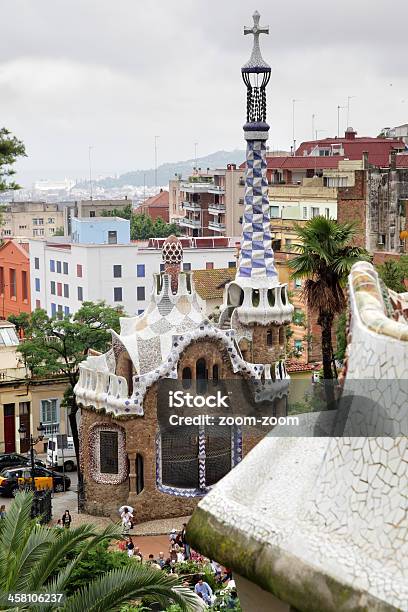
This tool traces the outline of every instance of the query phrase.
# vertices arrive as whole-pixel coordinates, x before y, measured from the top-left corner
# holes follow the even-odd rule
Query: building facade
[[[23,312],[31,313],[30,276],[30,263],[28,247],[28,242],[22,243],[15,240],[5,240],[0,246],[0,319],[6,319],[11,315],[17,315]]]
[[[168,222],[169,220],[169,192],[165,190],[161,189],[159,193],[146,199],[137,209],[136,213],[146,214],[154,220],[160,217],[163,221]]]
[[[115,210],[122,210],[132,205],[132,202],[126,198],[125,199],[111,200],[113,199],[95,200],[83,200],[66,203],[63,209],[63,220],[64,236],[71,236],[72,230],[72,221],[74,218],[81,219],[86,219],[100,217],[106,212],[112,212]]]
[[[49,238],[55,235],[56,230],[63,227],[63,205],[55,203],[35,202],[17,202],[7,204],[1,207],[2,217],[2,225],[0,229],[0,236],[3,238],[11,237],[18,238]]]
[[[30,241],[31,308],[44,308],[50,316],[57,314],[73,314],[79,309],[84,301],[94,301],[105,300],[109,306],[122,306],[125,312],[130,315],[141,314],[147,307],[153,287],[153,272],[164,267],[161,254],[162,239],[143,243],[113,244],[89,244],[34,240]],[[183,271],[232,267],[236,266],[235,251],[235,241],[206,238],[185,240]],[[111,218],[110,231],[114,231],[116,227]]]

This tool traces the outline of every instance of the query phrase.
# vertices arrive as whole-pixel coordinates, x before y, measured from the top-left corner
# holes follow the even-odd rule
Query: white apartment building
[[[130,315],[141,314],[146,307],[152,289],[153,273],[158,272],[162,267],[160,239],[151,239],[149,243],[109,244],[90,244],[68,243],[62,238],[49,241],[30,239],[31,308],[44,308],[50,316],[58,313],[65,314],[73,314],[79,309],[84,301],[95,301],[104,300],[110,306],[122,305],[126,313]],[[225,246],[218,246],[215,238],[183,239],[184,253],[183,270],[197,270],[236,267],[236,238],[223,238]]]

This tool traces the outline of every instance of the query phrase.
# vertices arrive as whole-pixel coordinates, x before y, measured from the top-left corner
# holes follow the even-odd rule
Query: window
[[[40,409],[41,419],[40,417],[41,422],[45,427],[45,435],[49,435],[59,432],[59,408],[57,399],[42,399]]]
[[[118,474],[119,470],[118,451],[118,432],[114,431],[99,431],[100,439],[100,472],[108,474]]]
[[[302,287],[302,279],[298,278],[296,278],[294,282],[295,289],[298,289]]]
[[[28,299],[28,289],[27,272],[23,270],[21,274],[22,274],[22,297],[23,301],[27,301]]]
[[[138,315],[142,315],[144,313],[144,309],[139,309],[137,313]]]
[[[39,218],[38,221],[38,225],[42,225],[44,224],[44,220],[43,218]]]
[[[231,268],[236,268],[236,261],[229,261],[228,263],[228,267]]]
[[[50,263],[50,270],[51,272],[55,272],[55,260],[51,259],[49,263]]]
[[[108,244],[117,244],[117,231],[108,231]]]
[[[113,265],[113,277],[116,278],[121,278],[122,276],[122,266],[120,265]]]
[[[16,297],[16,270],[10,268],[9,271],[9,276],[10,294],[10,298],[15,299]]]
[[[92,218],[93,218],[97,215],[95,215],[95,212],[96,211],[92,210],[89,212],[89,216]]]
[[[63,272],[64,274],[68,274],[68,262],[63,262]]]
[[[83,301],[83,287],[79,286],[77,288],[77,293],[78,301]]]
[[[67,316],[70,314],[70,310],[68,306],[65,306],[64,309],[64,315]]]
[[[69,286],[68,284],[64,284],[63,288],[64,292],[64,296],[65,298],[69,298]]]
[[[51,303],[51,312],[52,316],[55,316],[57,311],[57,308],[55,303]]]
[[[330,210],[329,208],[325,208],[325,215],[326,219],[329,219],[330,217]]]
[[[317,207],[312,207],[311,210],[311,214],[312,218],[314,218],[318,216],[319,216],[319,208]]]
[[[279,206],[270,206],[270,218],[278,218],[280,217],[279,210]]]
[[[48,218],[48,222],[49,224],[53,224],[55,223],[55,219],[53,218]]]
[[[183,263],[183,271],[191,271],[191,263]]]
[[[57,261],[56,263],[56,267],[57,273],[61,273],[62,270],[61,261]]]
[[[55,281],[51,281],[50,284],[50,290],[52,295],[56,295],[56,285]]]
[[[114,301],[117,302],[121,302],[122,300],[122,287],[115,287],[114,290]]]
[[[36,309],[40,309],[41,308],[41,304],[40,300],[36,299],[35,306]]]
[[[305,205],[303,208],[303,219],[307,219],[307,208]]]
[[[77,264],[76,268],[76,272],[77,276],[78,277],[82,278],[82,266],[81,264]]]
[[[57,312],[60,314],[62,314],[63,310],[63,306],[62,305],[58,305],[57,308]]]
[[[272,330],[268,330],[266,336],[266,342],[267,346],[272,346],[273,344],[273,337]]]
[[[296,351],[301,351],[302,349],[302,341],[298,339],[294,341],[294,347]]]
[[[143,301],[144,299],[145,301],[145,287],[137,287],[137,300]]]
[[[137,277],[142,278],[146,277],[145,276],[145,264],[137,264]]]
[[[160,263],[160,272],[164,272],[165,268],[165,264],[164,263]]]
[[[37,269],[38,270],[40,266],[39,265],[39,259],[40,258],[36,257],[34,259],[34,265],[35,269]]]
[[[57,285],[57,294],[58,296],[62,296],[62,283],[58,282]]]
[[[206,262],[206,269],[209,270],[214,269],[214,263],[212,262]]]

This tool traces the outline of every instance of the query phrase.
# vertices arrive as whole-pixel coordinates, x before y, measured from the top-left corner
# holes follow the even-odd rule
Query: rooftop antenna
[[[158,171],[157,164],[157,142],[160,136],[156,135],[154,137],[154,144],[155,162],[155,186],[157,189],[157,169]]]
[[[92,144],[91,146],[90,144],[88,148],[89,168],[89,174],[90,194],[90,200],[94,199],[93,198],[92,185],[92,171],[91,156],[91,152],[93,148]]]
[[[316,116],[314,112],[312,115],[312,140],[314,140],[315,134],[315,118]]]
[[[337,136],[339,139],[340,135],[340,110],[347,108],[348,107],[338,105],[337,108]],[[346,127],[348,127],[347,125]]]
[[[348,96],[347,99],[347,123],[346,127],[347,129],[350,125],[350,100],[356,97],[357,96]]]
[[[300,102],[302,100],[298,99],[292,99],[292,131],[293,151],[293,157],[295,154],[296,147],[295,130],[295,106],[296,102]]]

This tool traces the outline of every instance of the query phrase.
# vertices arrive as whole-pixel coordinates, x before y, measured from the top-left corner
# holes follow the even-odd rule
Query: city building
[[[244,207],[244,168],[237,168],[235,164],[228,164],[225,169],[208,170],[195,169],[190,177],[184,179],[178,176],[169,182],[169,193],[170,219],[178,223],[184,234],[188,236],[232,236],[240,234]]]
[[[57,230],[60,230],[63,226],[63,211],[64,205],[61,203],[34,202],[29,201],[25,202],[15,202],[2,205],[0,209],[2,218],[2,224],[0,228],[0,236],[3,238],[11,237],[16,238],[48,238],[54,236]]]
[[[140,205],[136,210],[137,213],[141,213],[149,216],[154,220],[160,217],[163,221],[168,222],[169,220],[169,191],[161,189],[159,193],[148,198],[140,204]]]
[[[71,236],[72,228],[72,218],[82,219],[86,219],[103,216],[104,212],[112,212],[116,210],[122,210],[132,205],[132,202],[125,197],[125,199],[103,199],[97,200],[93,199],[87,200],[82,200],[66,203],[63,209],[63,220],[64,236]]]
[[[23,312],[31,313],[30,278],[30,260],[29,256],[28,243],[7,239],[0,246],[0,319],[7,319],[9,315],[17,315]]]
[[[91,220],[88,218],[73,218],[71,222],[71,235],[72,243],[77,244],[95,244],[102,245],[107,244],[114,245],[118,244],[122,245],[130,243],[130,221],[119,217],[96,217]]]
[[[44,452],[49,438],[52,434],[69,432],[68,418],[65,409],[60,405],[68,382],[62,377],[31,379],[21,357],[17,350],[19,342],[14,325],[5,321],[0,321],[0,452],[18,452],[25,453],[29,450],[28,439],[21,441],[18,431],[21,424],[25,425],[27,432],[31,432],[35,437],[37,432],[36,428],[41,421],[45,428],[44,440],[38,443],[35,448],[37,452]]]
[[[120,334],[112,333],[112,348],[104,355],[91,355],[81,364],[79,380],[75,388],[76,399],[81,408],[80,457],[84,480],[84,506],[87,513],[117,516],[118,505],[132,505],[136,521],[187,515],[222,477],[229,472],[266,432],[256,434],[242,427],[207,424],[168,427],[159,420],[171,396],[165,384],[201,390],[208,385],[235,383],[242,391],[234,400],[248,407],[261,395],[268,402],[277,418],[286,415],[289,378],[285,366],[285,331],[293,312],[286,286],[280,282],[274,263],[270,227],[266,172],[266,145],[269,129],[266,119],[266,87],[272,70],[261,57],[256,34],[251,59],[241,70],[247,90],[247,122],[244,127],[247,155],[241,249],[235,276],[225,287],[218,325],[209,321],[195,287],[192,272],[182,270],[183,250],[181,241],[173,236],[165,240],[163,246],[164,271],[154,275],[154,282],[149,305],[140,317],[122,317]]]
[[[161,249],[164,239],[154,239],[144,242],[121,242],[121,231],[128,236],[129,220],[100,217],[86,220],[72,221],[83,238],[99,240],[95,243],[79,242],[69,242],[63,237],[48,241],[30,240],[30,262],[31,308],[44,308],[50,316],[57,314],[73,314],[79,309],[84,301],[94,301],[105,300],[109,306],[122,306],[125,312],[130,315],[141,314],[147,307],[153,287],[153,272],[163,268]],[[219,238],[205,238],[189,239],[183,239],[185,253],[183,265],[183,271],[232,267],[236,265],[235,254],[235,239]],[[109,232],[112,238],[109,244]],[[112,237],[115,232],[115,242]]]

